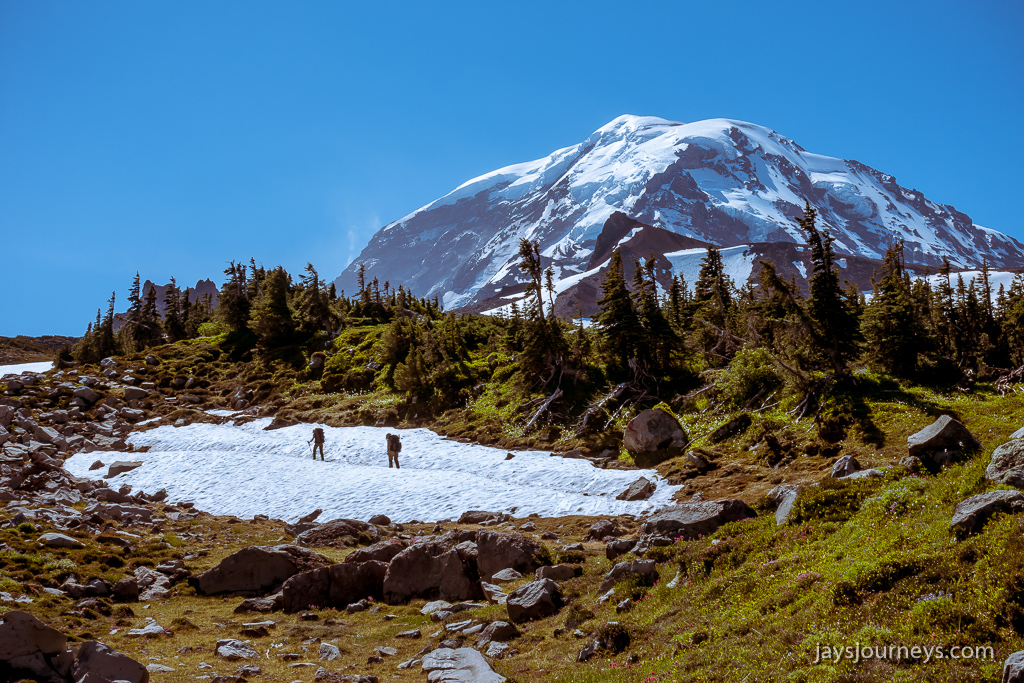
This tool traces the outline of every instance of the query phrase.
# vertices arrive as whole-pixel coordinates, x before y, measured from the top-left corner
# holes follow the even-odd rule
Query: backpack
[[[318,427],[313,430],[314,441],[318,443],[324,441],[324,433],[322,429]]]
[[[399,437],[396,435],[392,435],[392,449],[397,453],[401,452],[402,448],[402,444]]]

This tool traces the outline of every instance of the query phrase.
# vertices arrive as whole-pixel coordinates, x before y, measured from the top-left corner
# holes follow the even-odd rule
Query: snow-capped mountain
[[[878,260],[897,238],[905,241],[908,262],[935,267],[947,256],[955,267],[979,267],[984,257],[995,268],[1024,267],[1024,245],[1009,236],[974,224],[969,216],[899,185],[894,178],[858,162],[810,153],[791,140],[767,128],[735,120],[715,119],[685,124],[653,117],[621,116],[600,129],[584,141],[535,161],[508,166],[468,181],[445,196],[382,228],[336,281],[337,288],[355,291],[357,266],[364,263],[368,277],[406,286],[418,295],[438,296],[446,308],[485,308],[482,303],[515,291],[523,276],[515,265],[520,237],[539,241],[546,264],[553,265],[562,294],[606,266],[610,238],[624,243],[653,228],[665,246],[656,250],[658,256],[701,249],[706,243],[728,248],[760,243],[759,254],[772,244],[803,243],[795,220],[808,200],[819,213],[819,227],[830,230],[839,254]],[[639,225],[621,235],[622,219],[611,228],[605,226],[616,212]],[[667,262],[688,262],[695,252],[666,257]]]

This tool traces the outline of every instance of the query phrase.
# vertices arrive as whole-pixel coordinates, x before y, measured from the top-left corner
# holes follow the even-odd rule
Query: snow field
[[[191,501],[207,512],[248,518],[260,513],[291,522],[317,508],[324,510],[320,519],[351,518],[366,520],[381,513],[396,521],[454,519],[466,510],[513,511],[518,518],[535,512],[543,516],[641,514],[668,505],[678,486],[670,486],[653,470],[601,470],[584,460],[555,457],[540,451],[513,451],[514,459],[506,460],[507,450],[447,440],[427,429],[400,430],[371,427],[332,428],[324,425],[299,425],[264,432],[270,418],[240,424],[194,424],[179,428],[164,426],[130,435],[129,443],[150,449],[142,453],[91,452],[75,454],[64,465],[73,475],[100,480],[107,469],[88,470],[93,461],[140,460],[144,465],[106,481],[113,489],[125,484],[150,493],[166,488],[172,501]],[[622,502],[614,498],[641,475],[658,483],[656,492],[648,501]],[[384,439],[388,430],[402,437],[401,469],[388,469]],[[324,428],[326,462],[312,459],[309,441],[314,426]]]

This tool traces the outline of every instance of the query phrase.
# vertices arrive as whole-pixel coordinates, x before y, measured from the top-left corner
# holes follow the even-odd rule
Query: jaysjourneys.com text
[[[832,646],[817,644],[813,664],[846,660],[856,663],[872,659],[897,661],[902,660],[919,660],[927,663],[933,660],[953,659],[958,660],[977,660],[986,661],[995,659],[995,652],[992,646],[947,646],[863,645],[857,643],[849,646]]]

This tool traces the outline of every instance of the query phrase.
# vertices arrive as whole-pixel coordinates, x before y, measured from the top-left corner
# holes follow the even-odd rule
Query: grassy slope
[[[1024,422],[1024,396],[998,397],[984,384],[968,395],[869,379],[856,397],[846,438],[825,451],[807,420],[796,423],[779,408],[756,416],[750,430],[721,443],[697,442],[719,467],[703,477],[686,472],[689,493],[700,492],[707,498],[734,496],[757,504],[772,484],[820,481],[837,454],[855,454],[864,466],[891,466],[906,454],[906,438],[944,412],[956,415],[983,441],[983,450],[973,459],[934,476],[915,476],[895,467],[885,479],[819,487],[801,499],[798,522],[778,529],[768,508],[755,519],[726,525],[711,538],[680,542],[659,552],[661,581],[653,589],[620,584],[619,592],[639,599],[634,611],[618,616],[610,605],[596,605],[601,575],[611,567],[599,544],[588,544],[585,575],[563,586],[573,604],[558,615],[526,626],[515,656],[494,666],[514,681],[774,680],[841,681],[998,680],[1003,658],[1022,647],[1024,588],[1024,522],[1006,515],[995,519],[976,537],[958,542],[947,531],[954,506],[965,497],[993,488],[982,478],[991,451]],[[41,598],[29,610],[81,637],[96,636],[144,661],[156,656],[180,671],[153,677],[157,680],[190,680],[200,660],[214,665],[217,672],[230,673],[237,666],[216,661],[211,652],[216,637],[235,637],[243,621],[263,621],[263,615],[239,616],[230,612],[240,599],[196,597],[183,583],[172,600],[147,609],[132,604],[135,616],[100,613],[72,618],[69,599]],[[194,391],[204,405],[223,404],[223,397],[242,382],[288,417],[346,424],[401,417],[402,398],[381,390],[365,395],[324,395],[290,368],[232,360],[232,350],[206,339],[155,350],[164,361],[151,378],[163,381],[179,374],[203,379]],[[196,554],[187,564],[197,573],[239,547],[285,538],[280,525],[205,518],[198,523],[167,523],[118,568],[101,560],[114,554],[90,544],[86,551],[51,551],[47,560],[29,542],[36,534],[9,530],[2,532],[16,552],[3,552],[3,589],[18,594],[35,584],[59,580],[68,568],[46,563],[70,559],[81,579],[99,575],[114,580],[135,564],[157,562],[162,556]],[[393,665],[420,650],[425,641],[393,641],[394,632],[420,626],[427,637],[437,629],[418,614],[418,602],[374,614],[340,615],[325,610],[316,623],[276,614],[277,629],[256,643],[261,652],[280,642],[279,651],[316,651],[315,637],[336,641],[346,654],[339,665],[420,681],[422,674],[395,670]],[[857,644],[993,645],[996,661],[869,662],[811,665],[817,645]],[[621,621],[634,640],[628,651],[579,664],[572,662],[585,641],[557,632],[570,616],[587,617],[579,628],[590,634],[607,621]],[[478,416],[464,409],[450,423],[487,425],[508,406],[498,406],[503,388],[496,385],[470,405],[486,404]],[[680,415],[693,434],[702,435],[730,418],[698,402]],[[141,642],[124,637],[125,626],[140,626],[150,614],[176,633],[164,640]],[[538,531],[560,527],[561,542],[580,540],[590,519],[537,520]],[[366,666],[366,658],[378,644],[398,647],[400,656],[381,665]],[[285,681],[302,674],[282,663],[262,661],[263,668]],[[778,434],[784,451],[774,458],[761,446],[764,433]],[[157,409],[171,418],[196,412],[165,404]],[[499,619],[504,610],[494,605],[472,616]],[[167,531],[184,540],[182,548],[163,545]],[[675,460],[661,466],[676,477],[685,469]],[[171,624],[186,616],[199,630]],[[679,570],[681,587],[666,587]],[[921,601],[921,596],[941,593],[943,598]],[[184,645],[202,649],[178,654]]]

